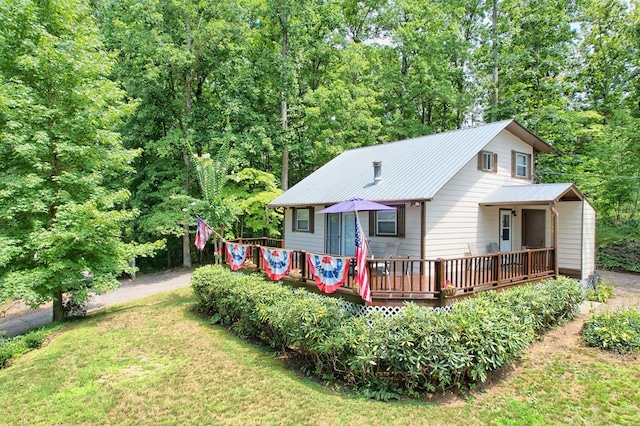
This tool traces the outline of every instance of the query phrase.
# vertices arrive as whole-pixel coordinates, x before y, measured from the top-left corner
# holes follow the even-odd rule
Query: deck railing
[[[542,248],[509,252],[494,253],[450,259],[368,259],[369,277],[373,303],[385,304],[393,301],[414,300],[438,300],[441,305],[443,301],[442,289],[449,284],[457,290],[454,297],[464,297],[479,291],[491,289],[498,289],[517,284],[555,276],[555,248]],[[294,250],[291,268],[301,270],[302,277],[298,281],[315,286],[314,279],[307,266],[306,251]],[[253,239],[243,239],[242,243],[250,245],[248,259],[254,261],[258,271],[265,269],[260,251],[261,244],[251,244]],[[355,266],[356,262],[353,257],[347,279],[339,291],[352,292],[356,270]],[[264,242],[275,243],[269,247],[282,248],[281,240],[256,239]]]

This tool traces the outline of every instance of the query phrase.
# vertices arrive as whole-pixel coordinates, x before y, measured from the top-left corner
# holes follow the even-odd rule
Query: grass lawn
[[[303,425],[364,424],[497,424],[501,425],[564,424],[638,424],[640,417],[640,359],[621,357],[584,347],[545,350],[545,342],[540,342],[542,349],[533,350],[492,384],[463,398],[457,395],[438,396],[429,401],[375,402],[323,387],[290,371],[283,361],[230,335],[223,328],[211,326],[190,312],[196,301],[190,288],[154,296],[94,314],[86,320],[70,323],[52,336],[49,344],[14,361],[13,366],[0,371],[0,423],[7,424],[230,424],[236,425],[267,424]]]

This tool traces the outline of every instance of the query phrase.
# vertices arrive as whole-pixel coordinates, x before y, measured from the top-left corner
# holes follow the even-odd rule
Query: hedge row
[[[581,285],[574,280],[560,279],[532,286],[525,286],[501,293],[485,292],[478,297],[458,302],[448,311],[425,308],[409,303],[400,313],[388,317],[376,312],[363,316],[351,304],[340,299],[325,297],[265,280],[259,276],[234,273],[220,266],[207,266],[194,271],[192,285],[200,300],[200,310],[211,318],[211,323],[224,323],[243,338],[255,338],[283,351],[295,351],[301,356],[306,370],[324,379],[337,380],[360,390],[367,396],[382,399],[404,395],[416,395],[422,391],[434,391],[486,380],[488,373],[513,361],[546,328],[570,319],[583,299]]]

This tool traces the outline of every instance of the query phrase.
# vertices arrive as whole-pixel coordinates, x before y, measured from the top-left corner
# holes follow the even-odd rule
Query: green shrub
[[[9,360],[13,357],[13,350],[10,344],[10,340],[0,337],[0,369],[5,368],[8,364]]]
[[[7,367],[10,360],[31,350],[39,348],[42,344],[48,333],[45,329],[39,329],[38,330],[34,330],[23,335],[12,338],[4,338],[0,337],[0,369]]]
[[[640,352],[640,312],[634,309],[630,309],[625,311],[611,312],[601,314],[597,314],[586,320],[581,333],[582,338],[588,346],[596,347],[620,353],[635,352]]]
[[[635,239],[633,240],[626,240],[611,242],[599,247],[596,262],[598,267],[612,269],[621,269],[634,272],[640,272],[640,240]]]
[[[366,396],[383,399],[448,388],[486,380],[488,373],[511,362],[545,329],[570,319],[583,299],[581,286],[577,281],[564,278],[533,286],[529,285],[501,293],[485,292],[474,298],[455,304],[450,311],[428,309],[409,303],[396,315],[387,317],[379,313],[359,316],[350,304],[339,299],[322,296],[268,281],[258,276],[232,272],[221,266],[208,266],[196,270],[192,277],[192,285],[200,301],[200,310],[215,323],[222,323],[241,336],[255,338],[284,351],[296,351],[302,360],[304,370],[324,379],[336,380],[358,389]]]
[[[613,287],[601,282],[600,282],[592,289],[587,290],[586,299],[589,301],[605,303],[615,295]]]

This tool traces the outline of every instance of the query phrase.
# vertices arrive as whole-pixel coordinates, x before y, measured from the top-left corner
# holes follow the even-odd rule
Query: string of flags
[[[310,273],[319,289],[328,294],[335,292],[347,281],[351,258],[307,253],[306,258]],[[247,263],[250,250],[248,245],[226,241],[203,220],[198,218],[195,240],[195,246],[202,252],[212,233],[220,238],[226,248],[226,260],[231,270],[236,271],[242,268]],[[264,271],[271,280],[279,280],[289,273],[293,262],[293,251],[266,247],[261,247],[261,254],[263,261]],[[358,286],[360,296],[366,301],[371,302],[371,296],[366,264],[367,249],[359,223],[356,220],[356,253],[357,275],[354,279]],[[215,254],[222,254],[222,245],[217,249]]]

